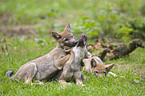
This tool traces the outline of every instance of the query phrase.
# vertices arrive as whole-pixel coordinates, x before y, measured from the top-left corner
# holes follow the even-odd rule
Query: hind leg
[[[84,86],[83,82],[82,78],[83,80],[83,73],[82,75],[81,71],[78,71],[74,73],[74,79],[76,80],[76,84],[79,85],[80,85]]]
[[[26,73],[28,74],[24,75],[25,81],[25,83],[27,83],[31,82],[31,85],[33,85],[32,80],[36,74],[37,72],[36,64],[35,63],[31,63],[26,66],[24,67],[28,70],[27,71]]]
[[[71,81],[73,77],[73,73],[69,67],[69,63],[67,67],[67,65],[65,66],[61,75],[59,79],[59,83],[63,84],[67,84],[66,80],[67,81]]]
[[[32,67],[28,70],[29,74],[26,78],[25,81],[25,83],[27,83],[31,82],[31,85],[35,84],[44,85],[44,83],[38,80],[35,81],[39,83],[32,83],[32,79],[33,79],[37,72],[37,69],[35,63],[29,63],[32,65],[28,67]]]
[[[37,72],[36,64],[34,63],[27,63],[23,65],[22,65],[15,75],[10,78],[12,78],[17,79],[21,81],[24,81],[26,83],[32,82],[32,80],[36,74]]]

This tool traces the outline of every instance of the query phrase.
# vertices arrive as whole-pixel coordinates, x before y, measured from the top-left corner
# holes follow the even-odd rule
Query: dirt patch
[[[0,27],[0,31],[3,32],[4,35],[7,36],[13,37],[14,36],[21,36],[26,35],[30,36],[37,35],[38,34],[37,30],[34,29],[34,26],[17,26],[13,27]]]
[[[0,14],[1,23],[0,21],[1,25],[0,23],[0,31],[2,34],[1,35],[13,37],[14,36],[19,36],[28,35],[30,36],[38,33],[37,32],[34,28],[36,26],[29,25],[25,26],[21,25],[17,26],[8,26],[8,25],[12,20],[12,16],[13,18],[12,14],[8,13],[3,13],[5,14]]]

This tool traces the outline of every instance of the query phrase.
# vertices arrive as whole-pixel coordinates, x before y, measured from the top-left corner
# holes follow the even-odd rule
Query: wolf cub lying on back
[[[62,83],[66,83],[66,81],[76,81],[76,84],[83,84],[83,75],[81,71],[81,63],[82,59],[85,59],[83,58],[88,57],[88,52],[86,47],[87,45],[87,37],[85,33],[83,33],[79,39],[78,42],[75,47],[73,47],[71,51],[71,55],[69,59],[66,63],[63,68],[63,71],[60,77],[60,78],[59,82]]]

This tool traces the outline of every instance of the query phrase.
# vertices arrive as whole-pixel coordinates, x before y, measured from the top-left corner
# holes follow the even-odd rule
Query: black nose
[[[78,40],[77,41],[76,39],[75,44],[77,44]]]

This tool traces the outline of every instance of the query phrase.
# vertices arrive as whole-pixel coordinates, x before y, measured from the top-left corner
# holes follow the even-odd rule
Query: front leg
[[[60,70],[62,69],[64,65],[68,60],[70,58],[70,54],[67,55],[61,58],[55,62],[55,66]]]
[[[70,67],[70,63],[69,65],[68,63],[64,66],[63,71],[59,79],[60,80],[71,81],[73,77],[73,73]],[[68,64],[68,65],[67,66],[67,64]]]
[[[85,86],[83,84],[83,75],[81,71],[77,71],[79,72],[75,72],[74,75],[74,79],[76,80],[76,84],[79,85]]]

